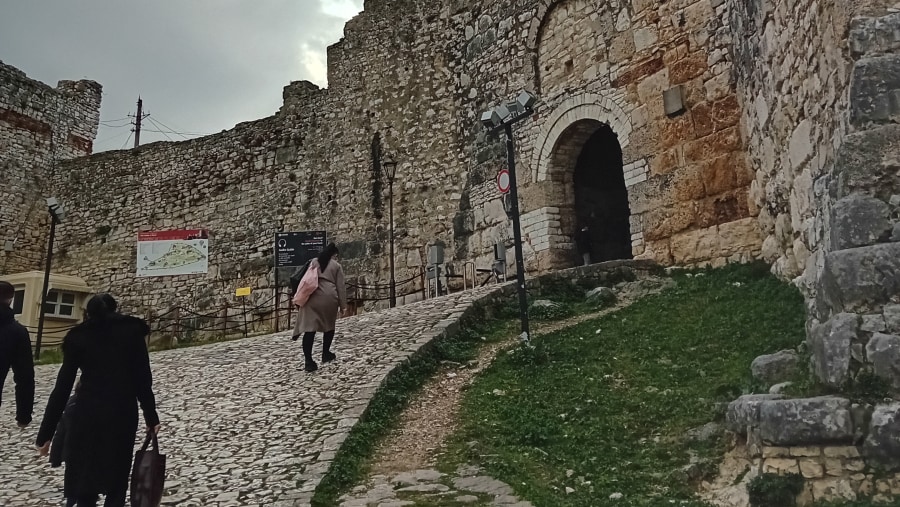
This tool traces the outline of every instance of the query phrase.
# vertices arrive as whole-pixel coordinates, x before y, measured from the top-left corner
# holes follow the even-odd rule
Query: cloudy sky
[[[281,105],[282,87],[291,81],[305,79],[326,86],[325,48],[341,38],[344,23],[362,9],[363,0],[0,0],[0,60],[27,73],[29,77],[55,86],[58,80],[88,78],[103,84],[100,132],[95,143],[95,152],[132,146],[129,114],[134,114],[138,95],[143,98],[144,111],[150,113],[141,136],[141,144],[169,138],[179,140],[231,128],[237,123],[273,115]]]

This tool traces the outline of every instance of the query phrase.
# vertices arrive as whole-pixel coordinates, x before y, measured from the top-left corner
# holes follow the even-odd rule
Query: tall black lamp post
[[[38,326],[36,338],[35,355],[35,360],[40,358],[43,331],[45,320],[45,308],[47,301],[54,243],[56,226],[64,219],[66,212],[62,205],[54,197],[46,199],[49,212],[51,216],[51,226],[46,259]]]
[[[389,244],[390,242],[389,251],[390,258],[389,260],[390,272],[389,295],[389,304],[392,309],[396,306],[396,293],[394,247],[394,227],[393,204],[393,185],[396,174],[397,163],[391,155],[387,155],[382,162],[389,185]]]
[[[492,133],[501,130],[505,130],[509,177],[510,181],[509,189],[510,199],[509,214],[512,219],[517,278],[517,289],[520,309],[521,331],[520,339],[526,343],[530,343],[530,335],[528,317],[528,306],[525,282],[524,259],[518,202],[517,183],[515,164],[515,151],[512,125],[531,117],[534,112],[533,108],[537,100],[535,96],[523,90],[515,100],[498,106],[482,114],[481,123]]]

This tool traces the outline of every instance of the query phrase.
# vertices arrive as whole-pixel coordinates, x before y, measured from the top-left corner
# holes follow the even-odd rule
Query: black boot
[[[336,356],[330,349],[332,344],[335,332],[333,331],[329,331],[324,334],[323,339],[323,345],[322,362],[327,363],[335,360]]]
[[[305,361],[305,371],[310,372],[316,371],[319,368],[312,358],[312,352],[315,332],[308,332],[303,335],[302,347]]]

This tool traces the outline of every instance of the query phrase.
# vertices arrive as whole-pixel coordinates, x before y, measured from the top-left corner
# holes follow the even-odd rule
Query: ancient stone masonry
[[[284,105],[276,115],[209,137],[181,143],[157,143],[134,150],[104,154],[60,164],[54,183],[73,216],[61,228],[62,270],[83,276],[95,288],[126,294],[126,304],[148,314],[179,305],[202,310],[218,308],[237,283],[263,289],[272,287],[272,233],[281,230],[325,229],[340,243],[349,276],[383,284],[387,279],[387,180],[371,160],[374,139],[399,162],[394,190],[397,280],[407,280],[421,273],[426,243],[439,239],[449,246],[448,260],[460,273],[466,260],[489,268],[495,242],[511,243],[508,219],[494,180],[506,157],[503,143],[486,135],[478,120],[479,113],[527,88],[540,97],[535,118],[516,127],[516,139],[527,267],[533,274],[575,264],[573,238],[576,229],[589,223],[600,259],[636,256],[669,264],[725,263],[758,257],[762,244],[754,207],[748,197],[754,174],[743,153],[740,96],[734,79],[730,5],[717,0],[644,1],[520,0],[489,2],[372,0],[345,28],[344,38],[329,49],[328,90],[301,81],[285,88]],[[135,280],[135,237],[143,229],[201,227],[211,231],[211,268],[209,276]],[[412,282],[399,289],[400,294],[421,289]],[[258,289],[257,304],[272,294]]]
[[[897,179],[900,128],[897,124],[900,58],[898,35],[900,31],[900,13],[877,17],[858,17],[853,20],[850,32],[850,53],[855,61],[849,76],[849,129],[835,155],[834,168],[822,181],[828,185],[822,189],[827,222],[816,266],[810,312],[808,344],[813,355],[816,372],[821,380],[835,387],[858,380],[862,376],[875,374],[894,390],[900,391],[900,267],[898,260],[900,246],[900,183]]]
[[[91,81],[62,81],[54,88],[27,78],[21,71],[0,62],[0,246],[9,241],[14,242],[13,250],[0,249],[0,274],[32,269],[41,263],[44,255],[49,219],[43,199],[51,189],[52,168],[55,161],[90,154],[98,126],[101,89],[100,85]]]

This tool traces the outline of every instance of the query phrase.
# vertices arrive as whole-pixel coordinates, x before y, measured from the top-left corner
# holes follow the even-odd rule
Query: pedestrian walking
[[[54,389],[50,397],[36,441],[42,456],[47,456],[51,442],[61,418],[79,370],[81,374],[81,385],[70,421],[66,426],[64,492],[67,499],[74,498],[78,507],[96,506],[100,494],[105,495],[105,507],[124,507],[138,421],[138,402],[142,410],[148,431],[159,432],[159,423],[153,391],[149,357],[145,341],[150,329],[144,320],[118,313],[116,300],[108,294],[93,296],[86,306],[86,320],[68,332],[63,343],[63,360]]]
[[[293,333],[295,339],[302,334],[302,345],[305,362],[305,371],[310,372],[316,371],[318,366],[312,357],[314,338],[317,332],[324,332],[323,341],[322,362],[326,363],[335,360],[336,356],[331,350],[339,310],[346,311],[347,301],[345,281],[343,270],[338,262],[339,252],[334,243],[330,243],[310,264],[309,270],[316,268],[318,272],[318,286],[308,299],[299,309]]]
[[[12,306],[15,295],[15,289],[10,283],[0,280],[0,404],[2,404],[2,396],[3,386],[10,370],[12,370],[15,387],[16,415],[15,419],[19,428],[24,429],[32,420],[35,390],[34,367],[32,356],[32,349],[29,334],[25,327],[18,323],[15,319],[15,313]]]

